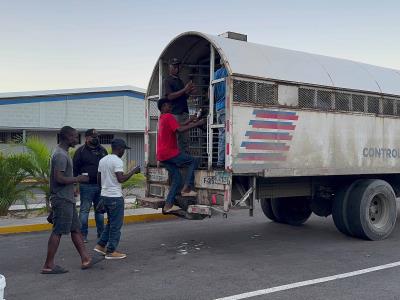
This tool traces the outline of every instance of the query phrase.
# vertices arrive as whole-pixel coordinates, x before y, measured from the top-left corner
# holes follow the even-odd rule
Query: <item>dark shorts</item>
[[[81,226],[76,208],[76,204],[68,201],[64,199],[57,198],[53,198],[51,201],[53,213],[53,233],[60,235],[64,234],[68,234],[71,232],[80,231]]]

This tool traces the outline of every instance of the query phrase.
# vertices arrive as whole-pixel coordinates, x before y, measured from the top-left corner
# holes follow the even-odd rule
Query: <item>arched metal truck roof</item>
[[[175,41],[179,40],[184,44],[184,38],[202,37],[213,44],[223,58],[227,67],[228,71],[231,75],[242,75],[266,79],[271,79],[290,82],[316,85],[330,87],[373,92],[394,95],[400,95],[400,71],[392,69],[380,67],[358,62],[285,49],[231,39],[223,37],[196,32],[186,32],[175,38],[166,48],[163,53],[167,51],[169,46],[173,45]]]

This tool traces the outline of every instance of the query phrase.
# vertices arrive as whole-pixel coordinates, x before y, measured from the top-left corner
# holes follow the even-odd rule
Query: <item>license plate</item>
[[[223,172],[224,171],[218,172],[219,171],[215,172],[213,176],[207,176],[203,177],[203,184],[210,185],[218,184],[225,185],[229,185],[230,183],[230,178],[229,173]]]

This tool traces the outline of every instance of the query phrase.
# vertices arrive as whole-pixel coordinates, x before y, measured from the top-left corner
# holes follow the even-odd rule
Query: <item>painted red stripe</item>
[[[228,142],[226,145],[226,152],[228,156],[230,153],[230,146]]]
[[[270,134],[272,135],[260,134],[249,134],[249,139],[257,139],[274,140],[292,140],[292,136],[290,135],[276,135]]]
[[[264,157],[248,156],[244,156],[246,157],[241,157],[240,159],[248,161],[285,161],[286,159],[286,157]]]
[[[287,151],[289,150],[289,146],[270,145],[266,145],[252,144],[248,144],[247,146],[246,144],[246,149],[263,150],[276,150]]]
[[[282,120],[298,120],[298,116],[296,115],[286,115],[278,114],[262,113],[258,113],[257,112],[256,117],[263,118],[277,119]]]
[[[294,130],[296,125],[290,125],[274,124],[256,123],[252,125],[253,128],[257,128],[274,129],[290,130]]]

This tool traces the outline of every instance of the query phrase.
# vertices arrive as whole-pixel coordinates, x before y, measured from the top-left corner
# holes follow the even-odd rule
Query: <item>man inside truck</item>
[[[189,117],[189,112],[187,100],[192,92],[194,92],[195,88],[192,81],[190,81],[185,85],[179,77],[180,66],[181,62],[178,58],[173,58],[169,60],[169,75],[164,79],[163,86],[164,96],[172,101],[172,113],[175,117],[179,124],[183,124],[188,121]],[[178,132],[178,142],[179,148],[182,153],[189,153],[188,147],[189,145],[189,131],[183,132]]]
[[[158,101],[158,108],[161,113],[158,124],[157,145],[157,160],[165,165],[172,179],[171,187],[170,188],[163,211],[165,213],[169,213],[182,209],[174,204],[175,198],[182,184],[182,180],[179,168],[183,166],[188,166],[185,182],[181,193],[182,197],[194,197],[198,194],[193,190],[194,186],[194,172],[198,164],[198,160],[178,148],[177,138],[176,134],[184,132],[196,127],[201,126],[206,123],[206,119],[197,120],[195,116],[188,118],[189,119],[180,125],[171,113],[173,109],[172,105],[172,101],[167,98],[163,98]]]

